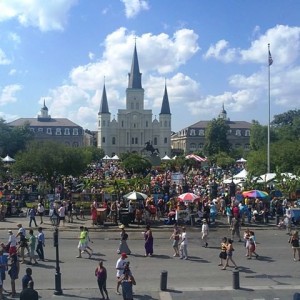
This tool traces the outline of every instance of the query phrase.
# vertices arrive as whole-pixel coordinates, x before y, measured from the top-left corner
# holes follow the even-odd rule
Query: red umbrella
[[[193,202],[199,200],[200,198],[199,196],[193,193],[186,193],[179,195],[178,198],[180,201],[190,202]]]

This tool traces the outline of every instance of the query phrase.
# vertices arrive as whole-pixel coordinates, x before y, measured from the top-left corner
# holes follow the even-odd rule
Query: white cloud
[[[121,2],[123,2],[125,6],[125,14],[127,18],[132,18],[134,17],[142,11],[144,10],[148,10],[149,8],[148,2],[145,0],[121,0]]]
[[[215,45],[211,45],[204,56],[205,59],[214,58],[224,62],[255,63],[268,65],[268,44],[271,43],[271,51],[274,62],[274,65],[285,65],[294,63],[299,58],[300,48],[300,27],[293,27],[282,25],[278,25],[269,29],[263,34],[259,34],[259,28],[255,27],[253,37],[254,39],[248,49],[230,48],[228,41],[222,40],[218,41]]]
[[[63,30],[64,27],[67,21],[68,13],[72,6],[77,4],[78,0],[43,1],[37,0],[24,1],[16,0],[11,0],[7,1],[0,1],[0,22],[15,18],[16,18],[21,25],[25,26],[29,26],[38,27],[42,31],[59,30]]]
[[[17,101],[16,95],[15,94],[23,88],[20,85],[16,84],[11,84],[13,85],[9,85],[5,86],[1,91],[0,89],[0,105],[3,106],[7,104],[12,103]]]
[[[106,88],[110,111],[114,116],[119,108],[125,107],[125,91],[128,82],[127,74],[130,70],[135,37],[134,33],[128,33],[125,28],[121,28],[107,36],[103,44],[104,51],[100,60],[76,67],[70,73],[71,85],[59,87],[50,91],[49,107],[53,116],[73,116],[72,120],[81,124],[90,124],[94,130],[96,125],[90,121],[97,118],[95,112],[98,112],[100,105],[104,80],[105,79]],[[170,103],[178,104],[184,101],[187,97],[194,99],[199,91],[199,85],[189,77],[181,73],[176,73],[179,67],[187,62],[199,49],[197,42],[198,37],[193,30],[186,29],[182,29],[175,32],[173,36],[169,36],[163,33],[158,35],[147,33],[137,38],[137,49],[141,71],[143,74],[143,86],[145,89],[145,108],[155,107],[159,114],[163,96],[165,79],[162,75],[166,75],[170,72],[175,72],[171,78],[168,78],[167,83]],[[74,113],[81,110],[81,114]],[[75,97],[74,101],[71,97]]]
[[[227,63],[234,61],[236,57],[236,49],[231,49],[230,50],[228,41],[224,40],[219,40],[215,45],[211,45],[204,56],[205,59],[211,58],[215,58],[216,59],[224,62]]]
[[[11,62],[7,57],[3,50],[0,48],[0,65],[7,65],[11,63]]]

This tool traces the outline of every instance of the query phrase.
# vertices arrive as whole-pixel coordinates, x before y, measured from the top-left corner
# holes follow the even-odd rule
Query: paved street
[[[147,300],[156,299],[167,300],[174,299],[220,299],[220,295],[225,299],[293,299],[293,293],[300,291],[299,272],[300,262],[294,262],[286,233],[273,227],[263,227],[255,228],[258,243],[257,250],[259,259],[246,260],[243,243],[234,242],[234,259],[239,266],[240,290],[232,290],[232,268],[223,271],[217,266],[219,262],[219,247],[221,238],[228,235],[228,229],[223,226],[220,228],[212,228],[210,233],[209,248],[201,248],[200,233],[200,228],[188,229],[189,246],[188,247],[190,260],[184,261],[173,257],[172,247],[169,239],[172,228],[154,228],[154,257],[144,257],[143,247],[144,243],[142,234],[143,228],[129,228],[129,239],[128,243],[133,253],[129,258],[132,271],[137,281],[135,289],[135,299],[143,299]],[[53,245],[53,229],[46,224],[45,232],[47,240],[45,249],[47,261],[32,267],[36,288],[43,299],[100,299],[94,272],[99,259],[103,259],[108,271],[108,279],[107,283],[110,299],[121,299],[121,296],[115,295],[115,264],[118,257],[116,253],[118,242],[119,233],[116,228],[108,229],[91,229],[90,236],[93,242],[91,246],[95,253],[91,259],[84,258],[80,259],[76,258],[77,250],[78,224],[60,230],[60,250],[63,296],[53,296],[55,267],[55,249]],[[7,241],[7,228],[16,229],[16,224],[21,220],[18,219],[0,223],[0,241]],[[160,275],[163,270],[168,272],[167,292],[160,292]],[[27,265],[21,265],[21,278]],[[4,283],[4,288],[9,289],[9,280]],[[24,218],[22,222],[26,226],[28,221]],[[20,281],[16,288],[20,290]]]

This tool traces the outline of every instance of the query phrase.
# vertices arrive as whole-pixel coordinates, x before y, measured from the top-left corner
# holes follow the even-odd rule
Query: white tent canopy
[[[115,160],[119,160],[119,159],[118,155],[115,155],[110,159]]]
[[[264,183],[271,182],[275,180],[276,180],[276,173],[266,173],[260,176],[256,178],[258,178],[257,182],[260,183]],[[297,176],[291,173],[281,173],[281,176],[284,177],[285,177],[284,180],[285,182],[285,178],[296,179],[297,177]]]
[[[238,184],[244,182],[245,182],[246,178],[248,174],[247,170],[245,169],[244,169],[237,174],[230,178],[225,179],[223,182],[223,183],[228,184],[232,182],[232,181],[236,184]]]
[[[167,155],[166,155],[161,159],[164,160],[170,160],[171,158]]]
[[[246,179],[246,178],[248,174],[247,170],[245,169],[244,169],[237,174],[232,177],[235,179]]]
[[[238,163],[243,163],[247,162],[247,160],[243,158],[241,158],[235,161]]]
[[[15,159],[11,158],[8,154],[5,158],[2,158],[3,163],[4,162],[9,162],[7,163],[11,162],[15,162]]]
[[[106,154],[103,158],[103,160],[110,160],[112,158],[110,157],[107,155]]]

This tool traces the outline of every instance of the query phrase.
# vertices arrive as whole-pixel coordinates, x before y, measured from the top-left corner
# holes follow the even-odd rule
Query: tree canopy
[[[77,176],[83,173],[88,164],[92,162],[91,155],[85,151],[85,148],[74,148],[58,143],[46,141],[42,142],[33,141],[33,142],[29,144],[26,150],[19,152],[16,157],[16,161],[12,167],[12,173],[21,175],[29,172],[36,175],[44,177],[48,182],[52,182],[55,177],[59,175],[70,175]]]
[[[230,127],[226,122],[226,121],[220,118],[218,119],[213,119],[209,124],[206,131],[205,138],[205,142],[204,149],[206,153],[210,156],[211,156],[220,152],[230,153],[230,144],[227,138],[227,133],[230,129]]]

